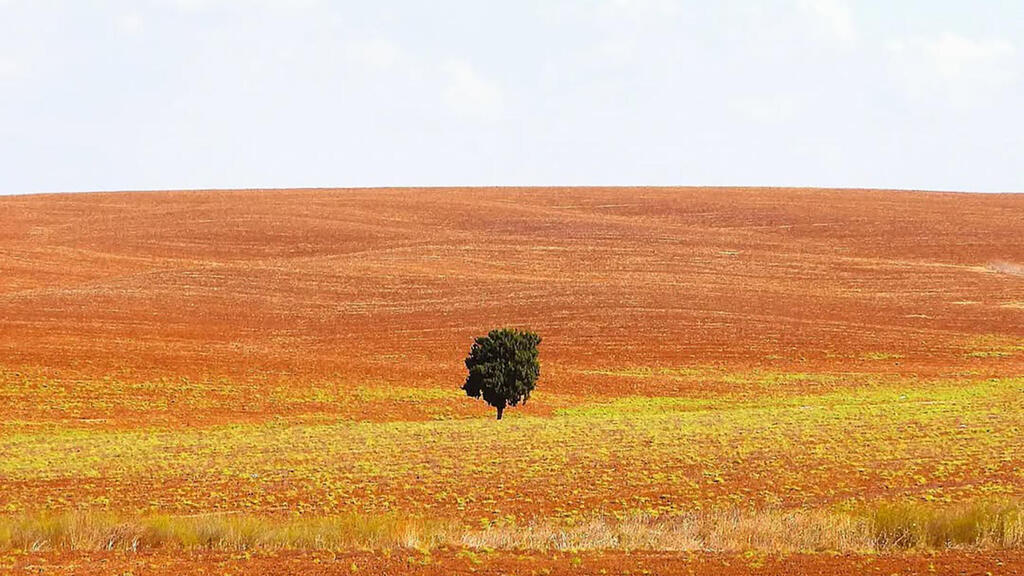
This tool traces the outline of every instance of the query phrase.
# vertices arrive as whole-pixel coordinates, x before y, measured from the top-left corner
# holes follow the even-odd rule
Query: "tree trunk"
[[[505,407],[504,405],[499,405],[497,408],[497,420],[501,420],[502,418],[503,411]]]

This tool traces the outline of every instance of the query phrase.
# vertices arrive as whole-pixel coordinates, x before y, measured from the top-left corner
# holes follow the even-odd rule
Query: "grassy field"
[[[7,421],[0,445],[0,474],[6,480],[0,507],[11,515],[27,512],[110,511],[133,518],[154,514],[190,515],[218,514],[376,517],[391,514],[444,521],[461,529],[527,525],[538,522],[571,527],[597,517],[621,519],[638,515],[653,518],[685,517],[696,512],[806,510],[859,513],[885,503],[973,504],[1024,498],[1024,434],[1024,378],[911,381],[868,375],[844,376],[748,372],[727,376],[754,389],[779,389],[774,393],[739,393],[708,398],[626,397],[596,402],[559,397],[548,416],[515,413],[499,425],[486,418],[455,418],[450,412],[429,410],[439,394],[416,390],[390,390],[385,400],[366,393],[354,395],[358,402],[426,404],[423,421],[368,421],[337,415],[210,426],[192,429],[133,426],[92,428],[89,424]],[[60,379],[37,385],[7,373],[6,392],[59,386]],[[799,382],[828,388],[812,394],[785,388]],[[653,372],[635,370],[637,378],[650,378]],[[693,370],[686,377],[704,377]]]
[[[1024,259],[1023,203],[1011,196],[764,190],[575,190],[229,192],[21,197],[0,199],[0,301],[0,571],[66,573],[352,573],[351,567],[371,573],[715,573],[847,573],[951,570],[1012,573],[1024,566],[1024,285],[1015,263]],[[528,403],[495,422],[493,410],[459,391],[471,337],[499,325],[530,326],[543,335],[541,382]]]

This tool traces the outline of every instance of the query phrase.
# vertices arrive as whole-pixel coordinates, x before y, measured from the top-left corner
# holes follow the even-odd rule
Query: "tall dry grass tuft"
[[[1004,502],[978,502],[942,508],[913,503],[882,504],[869,513],[873,540],[877,548],[883,549],[898,548],[925,548],[930,549],[963,546],[975,546],[987,548],[1024,549],[1024,508],[1020,504]]]
[[[864,551],[873,548],[865,520],[850,515],[821,511],[798,510],[777,512],[731,512],[706,515],[703,519],[709,533],[703,548],[726,551],[759,550],[777,552]]]
[[[665,517],[654,517],[643,514],[634,514],[622,519],[594,518],[574,526],[562,526],[548,522],[535,523],[524,527],[504,526],[464,534],[460,543],[466,546],[511,549],[544,549],[567,550],[605,549],[677,551],[696,550],[736,551],[759,550],[775,552],[820,551],[865,551],[873,548],[867,521],[850,516],[808,511],[783,512],[779,511],[757,512],[730,510]]]
[[[118,521],[113,515],[96,513],[73,513],[69,514],[9,517],[0,522],[0,545],[7,549],[38,550],[48,548],[104,550],[137,548],[137,540],[140,535],[137,524]]]
[[[57,515],[26,515],[14,517],[0,517],[0,549],[40,550],[47,549],[90,550],[134,550],[171,547],[190,549],[250,550],[263,549],[322,549],[335,550],[365,548],[433,548],[449,541],[450,528],[444,522],[388,516],[343,515],[324,517],[301,517],[277,518],[246,515],[154,516],[124,520],[110,514],[77,512]]]
[[[930,550],[957,547],[992,549],[1024,549],[1024,505],[1011,502],[982,502],[943,507],[913,503],[885,503],[856,512],[835,512],[823,510],[727,510],[658,517],[638,513],[619,518],[596,516],[570,525],[556,521],[538,521],[524,525],[497,525],[474,531],[451,521],[383,515],[378,516],[344,515],[321,517],[274,517],[247,515],[151,516],[126,519],[112,514],[87,512],[50,515],[44,514],[0,517],[0,550],[135,550],[161,548],[230,550],[234,551],[290,549],[320,550],[385,549],[431,549],[443,546],[523,550],[637,550],[682,551],[690,550],[788,552],[864,552],[903,549]]]

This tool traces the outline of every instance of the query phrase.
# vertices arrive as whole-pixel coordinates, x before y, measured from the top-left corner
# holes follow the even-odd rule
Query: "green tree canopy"
[[[490,331],[487,336],[477,337],[465,362],[468,372],[466,381],[462,388],[470,398],[482,398],[489,404],[497,409],[497,420],[501,419],[506,406],[517,406],[521,401],[525,404],[534,388],[540,372],[537,348],[542,339],[536,334],[525,330],[503,328]]]

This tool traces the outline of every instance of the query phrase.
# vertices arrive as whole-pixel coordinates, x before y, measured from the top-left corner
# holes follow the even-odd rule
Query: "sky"
[[[207,188],[548,185],[646,185],[868,187],[1024,193],[1024,3],[1020,0],[783,0],[433,1],[429,2],[294,0],[0,0],[0,194],[66,191]]]

